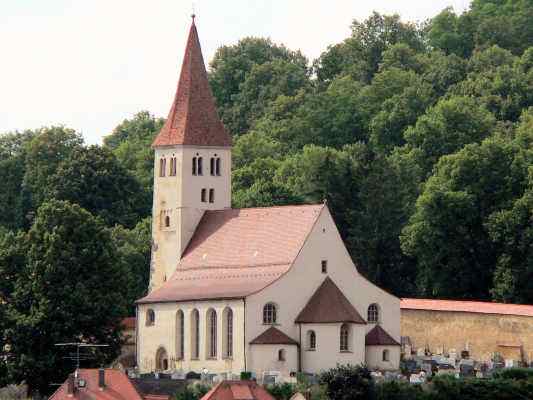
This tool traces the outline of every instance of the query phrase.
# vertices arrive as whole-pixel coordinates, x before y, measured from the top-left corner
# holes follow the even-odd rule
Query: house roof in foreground
[[[289,270],[315,224],[324,205],[285,206],[261,208],[231,209],[205,212],[196,229],[173,275],[160,287],[139,301],[139,303],[149,303],[198,300],[243,298],[264,288],[279,278]]]
[[[350,322],[358,324],[366,324],[366,322],[360,315],[354,307],[330,277],[326,277],[322,283],[312,296],[306,305],[297,317],[295,323],[327,323]]]
[[[369,331],[366,335],[365,340],[365,345],[368,346],[393,345],[396,346],[400,346],[400,343],[399,343],[383,329],[380,325],[377,325]]]
[[[436,299],[424,299],[402,298],[400,302],[400,306],[402,310],[419,310],[436,311],[459,312],[486,314],[514,315],[519,316],[528,316],[533,317],[533,305],[510,304],[475,301],[438,300]]]
[[[275,400],[273,396],[266,392],[268,391],[253,381],[241,380],[243,381],[222,381],[215,386],[206,394],[200,400]]]
[[[287,335],[278,329],[272,326],[258,336],[250,342],[250,344],[261,345],[274,345],[279,344],[294,345],[298,345],[298,342],[291,338]]]
[[[126,374],[118,370],[109,369],[105,369],[105,386],[103,390],[100,389],[98,383],[98,369],[78,369],[78,383],[81,378],[85,381],[85,387],[77,387],[72,395],[68,395],[68,380],[60,386],[50,398],[50,400],[71,400],[75,399],[82,400],[122,400],[126,399],[133,400],[141,400],[146,399],[150,395],[144,396],[138,392],[135,387]],[[164,398],[168,399],[168,395]]]

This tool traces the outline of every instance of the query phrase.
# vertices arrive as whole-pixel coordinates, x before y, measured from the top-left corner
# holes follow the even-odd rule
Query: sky
[[[175,91],[193,7],[193,1],[181,0],[0,0],[0,41],[3,57],[0,63],[0,133],[62,124],[82,133],[87,143],[99,143],[123,120],[142,110],[147,110],[157,116],[166,116]],[[219,46],[235,44],[239,39],[249,36],[267,37],[294,50],[298,49],[311,60],[317,57],[330,45],[337,43],[349,36],[352,19],[365,20],[374,10],[383,13],[398,13],[403,20],[419,22],[426,20],[450,5],[459,13],[468,8],[469,0],[382,0],[364,1],[342,0],[195,0],[196,22],[205,59],[210,60]]]

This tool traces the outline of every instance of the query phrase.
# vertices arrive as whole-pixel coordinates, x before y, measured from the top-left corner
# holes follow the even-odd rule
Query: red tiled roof
[[[205,395],[200,400],[275,400],[275,398],[271,395],[262,387],[253,381],[222,381],[214,387]]]
[[[281,331],[274,327],[270,327],[264,332],[250,342],[250,344],[263,345],[285,344],[290,345],[298,345],[298,342],[297,342]]]
[[[135,329],[136,325],[136,318],[134,317],[127,317],[122,320],[122,326],[124,329],[133,330]]]
[[[139,303],[146,303],[193,300],[243,298],[262,289],[272,283],[289,270],[321,212],[323,205],[294,206],[206,211],[181,259],[174,274],[158,289],[139,301]]]
[[[375,327],[368,332],[365,338],[365,346],[389,345],[393,345],[398,346],[401,345],[385,331],[380,325],[376,325]]]
[[[105,369],[105,389],[101,391],[98,385],[98,369],[80,369],[78,372],[78,383],[80,379],[85,380],[85,388],[78,387],[71,398],[67,393],[67,382],[63,383],[55,393],[50,398],[50,400],[71,400],[73,399],[84,400],[143,400],[143,398],[129,379],[123,372],[117,370]]]
[[[519,316],[533,316],[533,305],[526,305],[471,301],[442,300],[430,299],[420,299],[402,298],[400,302],[401,309],[424,310],[437,311],[460,312],[487,314],[516,315]]]
[[[360,324],[367,324],[357,311],[341,291],[329,277],[326,278],[310,299],[307,304],[296,318],[295,323],[325,323],[350,322]]]
[[[225,129],[217,113],[214,99],[209,84],[196,27],[193,19],[189,34],[177,89],[166,123],[153,142],[152,147],[176,145],[217,146],[227,147],[231,145],[231,138]]]

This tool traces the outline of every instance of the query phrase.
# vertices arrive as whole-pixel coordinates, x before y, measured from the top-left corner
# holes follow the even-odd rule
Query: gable
[[[324,281],[312,296],[306,305],[297,317],[295,323],[332,323],[349,322],[359,324],[367,324],[364,320],[342,292],[335,284],[330,277],[326,277]]]

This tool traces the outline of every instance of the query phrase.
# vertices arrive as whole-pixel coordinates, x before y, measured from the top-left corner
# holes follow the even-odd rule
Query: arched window
[[[222,175],[221,174],[221,160],[220,158],[216,158],[216,165],[215,167],[216,173],[214,173],[218,176]]]
[[[389,351],[390,350],[387,349],[383,350],[382,357],[382,361],[386,361],[386,362],[390,361],[390,358]]]
[[[347,324],[342,324],[340,330],[340,351],[349,351],[349,325]]]
[[[210,203],[214,203],[214,199],[215,195],[214,189],[209,189],[209,201]]]
[[[285,351],[284,349],[279,349],[278,352],[278,361],[284,361],[286,360]]]
[[[199,175],[203,175],[203,161],[202,157],[198,157],[197,174]]]
[[[263,311],[263,323],[266,324],[276,324],[277,320],[277,312],[276,305],[272,303],[268,303],[264,306]]]
[[[166,160],[165,158],[161,158],[160,161],[159,172],[159,176],[161,177],[165,177],[166,164]]]
[[[171,159],[170,172],[170,176],[176,176],[177,168],[177,161],[176,157],[172,157]]]
[[[167,216],[165,218],[165,227],[170,227],[170,218],[171,217]]]
[[[176,358],[181,361],[184,357],[184,314],[182,310],[178,310],[176,317]]]
[[[373,303],[368,307],[367,318],[368,323],[378,323],[379,321],[379,308],[377,304]]]
[[[315,350],[316,348],[316,335],[315,331],[311,330],[307,332],[307,342],[308,350]]]
[[[198,309],[194,309],[191,313],[191,359],[199,359],[200,339],[199,315]]]
[[[224,336],[223,345],[223,356],[226,358],[233,358],[233,312],[231,308],[226,308],[223,313],[223,332]]]
[[[197,157],[193,157],[192,162],[192,173],[193,175],[197,175]]]
[[[215,175],[215,158],[211,157],[210,160],[210,175],[213,176]]]
[[[207,350],[207,354],[209,358],[217,358],[217,315],[215,309],[209,309],[207,313],[207,346],[208,346]]]
[[[207,196],[206,194],[207,192],[205,188],[204,187],[201,191],[201,202],[206,202],[206,196]]]
[[[155,313],[153,309],[148,309],[146,315],[146,326],[153,326],[155,323]]]
[[[168,356],[166,350],[162,347],[161,347],[157,350],[156,355],[156,370],[161,371],[165,371],[169,369],[168,358]]]

